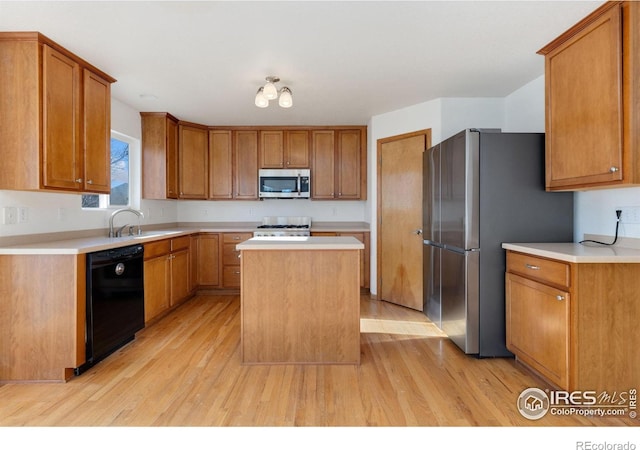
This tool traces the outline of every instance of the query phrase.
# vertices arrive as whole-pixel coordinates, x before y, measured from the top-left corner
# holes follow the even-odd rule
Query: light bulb
[[[263,88],[263,93],[264,97],[268,100],[272,100],[277,98],[278,94],[277,90],[274,84],[271,80],[268,80],[268,81]]]
[[[265,97],[263,91],[263,87],[260,87],[257,92],[256,96],[255,97],[255,104],[257,107],[264,108],[268,107],[269,103],[269,102]]]
[[[292,106],[293,105],[292,94],[289,88],[285,87],[283,87],[280,92],[279,102],[279,106],[283,107],[284,108],[288,108]]]

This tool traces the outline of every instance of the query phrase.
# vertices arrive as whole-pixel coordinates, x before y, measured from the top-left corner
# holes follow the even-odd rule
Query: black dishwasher
[[[142,245],[132,245],[124,247],[87,254],[86,313],[86,363],[75,369],[76,376],[102,360],[127,343],[134,339],[136,332],[144,328],[144,294],[143,255],[144,249]]]

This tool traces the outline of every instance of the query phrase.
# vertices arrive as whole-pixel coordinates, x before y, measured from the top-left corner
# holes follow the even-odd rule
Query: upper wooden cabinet
[[[260,130],[260,168],[309,168],[309,131],[305,130]]]
[[[178,119],[166,113],[141,112],[142,136],[142,197],[146,199],[178,199]]]
[[[179,148],[178,153],[179,159],[178,168],[179,198],[190,199],[207,199],[209,191],[208,186],[209,179],[208,166],[209,154],[208,145],[209,137],[207,128],[199,125],[179,122],[178,127],[178,132],[179,136],[178,140]]]
[[[339,129],[313,130],[311,135],[312,165],[312,199],[323,199],[361,200],[366,199],[366,126],[355,129]]]
[[[258,200],[258,132],[251,130],[239,130],[233,132],[234,146],[234,160],[233,164],[234,186],[234,198],[246,200]]]
[[[3,97],[0,103],[0,136],[3,163],[0,167],[0,189],[31,190],[57,190],[73,192],[110,193],[110,85],[116,80],[39,33],[33,32],[0,32],[0,87]]]
[[[167,113],[154,113],[142,112],[143,198],[156,199],[176,198],[222,200],[258,200],[258,168],[312,168],[312,199],[366,200],[366,126],[310,127],[284,127],[280,129],[265,127],[209,127],[179,121]],[[178,178],[180,188],[175,188]]]
[[[640,4],[633,2],[608,2],[538,52],[545,55],[546,105],[546,190],[581,190],[591,188],[623,186],[640,184],[640,69]]]

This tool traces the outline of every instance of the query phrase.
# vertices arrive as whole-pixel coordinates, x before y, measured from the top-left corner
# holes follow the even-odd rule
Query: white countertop
[[[144,231],[141,236],[128,236],[117,238],[110,238],[100,235],[85,237],[57,240],[38,240],[32,243],[26,243],[15,245],[0,246],[0,255],[46,255],[83,254],[137,244],[142,244],[158,240],[188,235],[194,233],[216,233],[233,232],[252,233],[257,229],[258,223],[238,222],[204,222],[191,225],[177,226],[165,229]],[[330,223],[319,222],[317,227],[312,224],[311,231],[340,231],[345,232],[368,231],[368,225],[360,222]],[[324,245],[330,245],[327,241]]]
[[[128,236],[116,238],[103,237],[99,236],[48,242],[41,242],[4,247],[0,247],[0,255],[32,255],[55,254],[59,255],[66,254],[82,254],[122,247],[130,245],[141,244],[157,240],[192,234],[195,230],[158,230],[146,232],[139,236]]]
[[[606,246],[588,243],[584,244],[574,243],[502,243],[504,249],[511,250],[543,257],[551,258],[568,262],[581,263],[640,263],[640,249],[612,246]]]
[[[303,237],[292,236],[290,237],[255,237],[241,243],[235,247],[239,250],[337,250],[364,249],[364,244],[355,238],[348,236],[333,236],[323,237],[319,236]]]

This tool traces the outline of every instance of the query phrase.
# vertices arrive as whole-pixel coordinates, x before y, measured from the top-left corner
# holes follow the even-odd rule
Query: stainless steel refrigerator
[[[466,353],[483,357],[512,356],[505,344],[505,252],[500,245],[504,242],[573,242],[573,192],[545,192],[544,187],[544,133],[503,133],[498,130],[466,129],[426,151],[424,155],[423,225],[424,241],[424,310],[428,317],[447,334],[450,339]]]

